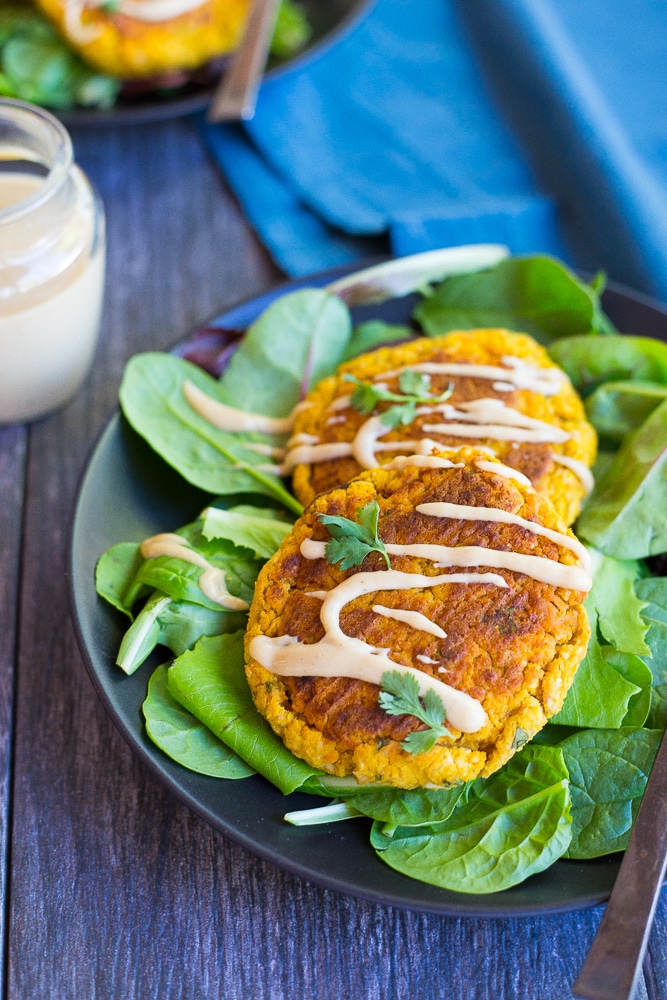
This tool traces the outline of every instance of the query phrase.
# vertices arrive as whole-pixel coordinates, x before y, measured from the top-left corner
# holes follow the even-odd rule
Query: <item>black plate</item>
[[[133,96],[121,95],[112,109],[79,108],[55,113],[63,123],[69,126],[144,123],[185,116],[204,110],[210,102],[217,82],[202,72],[200,82],[191,82],[178,90],[162,94],[153,92]],[[368,12],[376,0],[300,0],[313,30],[309,43],[299,54],[286,61],[271,60],[265,78],[270,79],[284,75],[294,69],[299,69],[310,60],[318,56],[347,32]]]
[[[127,621],[96,596],[94,585],[94,565],[104,550],[120,541],[138,541],[159,531],[171,530],[192,519],[204,505],[208,495],[188,485],[150,450],[119,415],[114,415],[96,445],[81,484],[73,520],[71,546],[71,597],[78,639],[93,682],[122,734],[148,767],[180,799],[213,826],[258,855],[317,884],[375,902],[442,914],[504,917],[569,911],[597,905],[608,899],[619,865],[619,856],[584,862],[561,861],[520,885],[495,895],[470,895],[450,892],[406,878],[379,861],[369,844],[370,820],[359,819],[324,827],[293,828],[281,820],[285,811],[312,806],[313,797],[295,793],[287,798],[259,776],[233,782],[197,775],[172,762],[147,739],[140,711],[151,669],[148,664],[128,678],[113,663]],[[618,287],[604,293],[604,308],[620,330],[667,339],[667,312],[655,303]],[[340,271],[288,284],[230,310],[213,322],[229,328],[245,328],[272,301],[286,291],[305,285],[322,285],[340,275]],[[403,298],[372,309],[372,313],[395,323],[406,322],[413,300]]]

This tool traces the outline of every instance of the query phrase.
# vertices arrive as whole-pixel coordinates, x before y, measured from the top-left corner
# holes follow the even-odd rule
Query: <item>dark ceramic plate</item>
[[[68,126],[117,124],[151,122],[189,115],[205,109],[211,101],[217,80],[204,71],[193,81],[174,91],[138,93],[130,96],[123,93],[112,109],[76,109],[55,113]],[[300,0],[313,30],[308,45],[297,55],[286,61],[271,60],[267,69],[266,78],[276,78],[301,67],[310,60],[318,56],[353,27],[372,6],[375,0]]]
[[[319,885],[375,902],[442,914],[504,917],[568,911],[597,905],[608,899],[619,865],[619,856],[585,862],[561,861],[516,887],[496,895],[461,895],[408,879],[382,863],[369,845],[370,820],[361,819],[320,827],[292,828],[281,819],[285,811],[312,806],[313,797],[297,793],[286,798],[260,776],[233,782],[197,775],[172,762],[147,739],[140,711],[151,669],[148,664],[128,678],[113,664],[126,621],[95,595],[94,568],[101,553],[116,542],[136,540],[186,523],[204,506],[206,495],[188,485],[158,458],[118,415],[112,417],[94,450],[81,484],[73,521],[71,547],[71,586],[74,616],[80,645],[94,684],[123,735],[144,762],[171,791],[210,824],[256,854]],[[667,339],[667,312],[658,305],[620,288],[605,292],[604,307],[620,330]],[[302,284],[326,284],[341,272],[289,284],[230,310],[213,322],[231,329],[245,328],[274,298]],[[400,298],[371,311],[394,323],[406,322],[413,300]]]

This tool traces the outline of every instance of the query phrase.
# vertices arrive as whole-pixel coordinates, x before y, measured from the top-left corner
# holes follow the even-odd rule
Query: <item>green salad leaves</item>
[[[14,3],[0,11],[0,96],[16,98],[61,111],[78,106],[85,107],[108,108],[113,107],[121,88],[120,81],[92,69],[73,51],[43,16],[28,4]]]
[[[495,774],[447,789],[364,786],[317,771],[292,754],[255,709],[245,677],[243,647],[246,612],[221,608],[200,590],[200,566],[173,557],[143,558],[138,540],[121,542],[99,558],[96,583],[99,594],[130,621],[117,660],[130,673],[165,646],[174,659],[154,669],[143,708],[149,737],[176,762],[205,774],[229,780],[257,772],[287,795],[299,789],[332,800],[314,810],[287,811],[292,825],[352,820],[371,823],[370,840],[380,860],[409,877],[450,890],[473,893],[499,892],[550,866],[557,858],[588,859],[624,849],[667,719],[667,581],[654,557],[667,552],[667,346],[651,339],[617,334],[600,308],[601,279],[585,284],[558,262],[545,257],[508,258],[496,248],[483,248],[483,253],[389,265],[324,289],[304,289],[281,297],[252,325],[224,375],[217,381],[181,359],[161,354],[139,355],[128,363],[119,398],[128,422],[181,476],[217,497],[193,522],[176,530],[197,554],[224,573],[230,593],[249,602],[258,571],[280,544],[300,508],[276,467],[267,468],[267,454],[283,446],[287,435],[219,431],[190,408],[182,389],[187,379],[217,402],[272,417],[285,417],[315,383],[357,352],[415,335],[415,328],[430,336],[458,328],[499,325],[530,333],[543,343],[579,389],[601,440],[595,486],[574,529],[592,554],[594,584],[586,604],[592,632],[588,650],[560,712],[529,745],[518,731],[513,758]],[[444,706],[434,694],[421,698],[415,678],[387,669],[378,699],[386,713],[414,715],[424,726],[407,737],[404,749],[420,754],[448,735]],[[389,557],[379,535],[377,501],[358,509],[356,519],[330,515],[319,518],[329,531],[326,558],[348,571],[376,551],[388,567]],[[386,427],[396,426],[430,396],[428,378],[405,374],[397,394],[356,380],[352,404],[365,414],[383,402]],[[373,318],[355,328],[345,302],[374,302],[420,289],[409,326],[392,326]],[[424,275],[436,265],[450,276],[424,285]]]

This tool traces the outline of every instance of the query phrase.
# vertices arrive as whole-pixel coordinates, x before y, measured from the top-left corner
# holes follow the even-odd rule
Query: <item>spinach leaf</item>
[[[667,345],[655,339],[625,335],[615,335],[603,338],[584,336],[570,336],[550,344],[549,353],[553,360],[566,371],[574,386],[582,395],[586,395],[603,382],[611,380],[638,380],[667,385]]]
[[[621,727],[628,713],[631,699],[640,693],[640,688],[623,677],[607,659],[597,635],[597,614],[591,602],[586,603],[591,625],[591,636],[585,658],[579,666],[562,708],[552,719],[555,724],[606,729]]]
[[[105,552],[98,561],[95,571],[96,592],[114,607],[132,619],[132,606],[142,595],[142,588],[134,586],[136,575],[143,561],[138,544],[128,542],[115,545]]]
[[[243,648],[244,633],[240,632],[201,639],[194,648],[176,659],[168,673],[168,690],[175,699],[245,761],[285,794],[301,788],[308,779],[321,773],[293,755],[255,708],[245,676]]]
[[[225,510],[210,506],[204,513],[203,534],[206,539],[226,539],[232,541],[238,546],[243,546],[251,550],[257,557],[268,559],[276,552],[284,538],[291,531],[292,523],[285,520],[274,510],[243,505]]]
[[[267,435],[229,433],[219,429],[203,418],[186,402],[182,388],[185,380],[189,380],[198,388],[215,399],[223,401],[219,383],[196,366],[171,355],[156,352],[136,355],[127,363],[119,393],[121,407],[130,424],[168,464],[172,466],[189,482],[209,492],[224,495],[248,492],[264,494],[276,498],[288,509],[301,513],[302,507],[285,488],[277,476],[261,470],[266,458],[245,446],[250,442],[267,441]]]
[[[422,788],[411,790],[404,790],[396,788],[378,788],[374,787],[346,797],[345,802],[360,813],[379,821],[390,827],[412,827],[437,824],[449,818],[455,809],[465,800],[471,785],[462,783],[448,789],[432,789]]]
[[[600,437],[610,442],[618,444],[629,434],[637,430],[658,405],[667,399],[667,385],[644,381],[610,381],[598,386],[586,400],[585,405],[588,419],[595,427]]]
[[[641,567],[637,561],[614,559],[592,550],[593,562],[593,586],[588,601],[597,613],[600,632],[612,646],[623,652],[644,655],[650,653],[645,638],[648,626],[641,614],[644,602],[637,597],[635,586]]]
[[[648,624],[647,642],[651,652],[651,658],[646,660],[653,677],[651,705],[646,724],[652,728],[663,729],[667,728],[667,577],[652,577],[641,580],[637,584],[638,595],[647,602],[641,612]]]
[[[229,405],[274,416],[286,416],[316,383],[333,373],[342,360],[351,337],[352,325],[349,311],[342,301],[325,290],[310,288],[286,294],[272,303],[250,327],[241,341],[220,381],[220,398]]]
[[[447,278],[433,293],[416,307],[414,315],[427,335],[436,336],[452,330],[485,327],[502,327],[531,334],[541,343],[549,343],[555,338],[588,333],[600,327],[598,294],[594,288],[580,281],[562,264],[548,256],[511,257],[484,271]]]
[[[251,768],[211,733],[209,729],[181,707],[169,693],[167,685],[168,664],[157,668],[149,680],[147,697],[142,706],[147,732],[151,740],[173,760],[192,771],[216,777],[235,779],[247,777],[255,772]]]
[[[371,841],[382,859],[391,867],[410,877],[451,890],[476,894],[501,891],[548,867],[567,850],[571,837],[570,800],[567,772],[561,750],[553,747],[531,746],[515,756],[498,772],[487,779],[477,779],[471,786],[467,800],[442,823],[429,827],[399,827],[390,839],[383,835],[380,822],[374,824]]]
[[[617,730],[586,730],[567,738],[560,745],[570,776],[570,786],[572,797],[572,841],[565,856],[572,858],[593,858],[626,848],[631,829],[662,734],[657,730],[629,728]]]
[[[628,709],[622,721],[622,726],[629,726],[640,727],[644,725],[648,716],[652,700],[652,691],[653,677],[650,669],[641,657],[630,653],[624,652],[607,645],[602,645],[602,654],[607,664],[614,668],[620,676],[639,690],[628,699]]]
[[[606,471],[598,480],[586,503],[577,523],[578,535],[606,554],[621,559],[644,558],[667,550],[667,505],[664,501],[667,478],[667,401],[658,406],[639,429],[625,440]]]
[[[414,331],[408,326],[390,324],[378,319],[360,323],[353,331],[352,337],[344,356],[343,361],[351,360],[359,355],[376,349],[380,347],[408,340],[415,336]]]

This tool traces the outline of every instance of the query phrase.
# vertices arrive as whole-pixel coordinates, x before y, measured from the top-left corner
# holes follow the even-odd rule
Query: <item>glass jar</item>
[[[105,263],[105,231],[103,206],[83,172],[74,164],[71,139],[62,124],[46,111],[23,102],[0,99],[0,423],[32,420],[61,406],[76,394],[92,365],[101,316]]]

